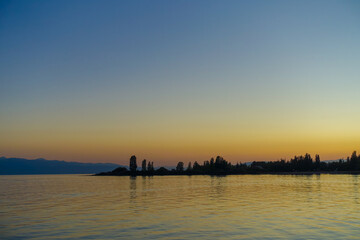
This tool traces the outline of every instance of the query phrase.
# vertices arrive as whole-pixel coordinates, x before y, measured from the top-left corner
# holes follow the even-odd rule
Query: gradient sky
[[[258,160],[274,160],[308,152],[312,154],[319,153],[322,159],[336,159],[350,155],[353,150],[360,150],[360,1],[121,1],[0,1],[0,155],[9,157],[42,158],[88,162],[112,162],[126,165],[131,154],[154,161],[156,165],[173,165],[178,161],[208,160],[211,156],[221,155],[234,163]]]

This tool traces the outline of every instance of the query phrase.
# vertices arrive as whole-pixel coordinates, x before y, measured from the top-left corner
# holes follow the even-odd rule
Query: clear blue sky
[[[171,164],[179,160],[205,160],[215,155],[222,155],[230,161],[273,160],[307,152],[318,153],[329,159],[343,157],[360,146],[360,11],[360,1],[0,1],[0,155],[24,157],[43,157],[55,159],[125,163],[130,155],[136,154],[140,157]]]

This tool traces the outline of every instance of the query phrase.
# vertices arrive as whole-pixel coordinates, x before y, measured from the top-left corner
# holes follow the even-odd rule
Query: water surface
[[[28,238],[47,239],[51,238],[116,239],[286,239],[360,239],[360,202],[359,185],[360,179],[359,175],[318,175],[302,176],[280,175],[246,175],[221,177],[201,176],[177,176],[131,177],[70,175],[31,175],[26,176],[0,176],[0,236],[5,239],[18,238]]]

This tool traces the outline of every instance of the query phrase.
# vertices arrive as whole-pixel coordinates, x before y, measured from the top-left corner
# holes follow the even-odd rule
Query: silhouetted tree
[[[150,173],[148,174],[152,174],[154,171],[154,169],[153,162],[148,161],[150,162],[148,162],[148,166],[147,171]]]
[[[310,154],[306,153],[304,159],[304,169],[305,171],[309,171],[313,169],[313,160]]]
[[[137,165],[136,161],[136,157],[134,154],[132,157],[131,155],[129,166],[131,174],[134,174],[132,175],[136,174]]]
[[[182,162],[178,162],[178,163],[176,167],[176,171],[179,172],[183,172],[184,170],[184,163]]]
[[[146,163],[146,159],[145,158],[142,162],[142,171],[145,172],[146,172],[146,165],[147,167]]]
[[[315,156],[315,169],[318,170],[320,169],[320,157],[317,153]]]
[[[151,169],[151,162],[149,161],[147,165],[147,171],[150,171]]]
[[[198,164],[196,160],[193,165],[193,171],[197,171],[196,172],[200,170],[201,170],[201,168],[199,164]]]
[[[214,171],[215,167],[215,162],[213,157],[210,159],[209,168],[211,172]]]
[[[357,153],[358,152],[354,151],[351,156],[350,159],[350,170],[360,170],[360,155],[358,158]]]
[[[353,151],[353,152],[350,159],[352,160],[356,160],[357,156],[357,152],[355,151]]]
[[[281,159],[277,161],[271,161],[267,162],[263,161],[255,161],[250,165],[238,163],[234,165],[226,161],[222,156],[217,156],[216,159],[212,158],[208,161],[204,161],[202,166],[196,160],[193,165],[189,161],[187,169],[185,174],[214,174],[218,175],[251,173],[250,174],[256,173],[279,172],[302,172],[325,171],[360,171],[360,156],[354,151],[346,161],[342,159],[338,161],[326,162],[321,162],[319,154],[315,155],[315,159],[314,163],[310,154],[306,153],[305,155],[295,156],[288,161]],[[165,168],[160,168],[155,171],[153,162],[148,162],[146,172],[146,162],[145,158],[142,162],[142,169],[147,175],[151,175],[155,174],[160,175],[181,174],[184,170],[184,162],[179,162],[176,167],[177,168],[170,171]],[[120,167],[110,172],[101,173],[98,175],[136,175],[137,166],[136,161],[136,157],[132,156],[130,159],[130,172],[124,168]]]
[[[185,170],[189,172],[192,171],[192,166],[190,161],[188,164],[187,170]]]

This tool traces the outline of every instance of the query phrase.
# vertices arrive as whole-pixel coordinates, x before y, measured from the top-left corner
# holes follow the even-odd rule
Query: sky
[[[269,161],[307,153],[320,154],[322,161],[343,158],[360,148],[360,1],[211,1],[136,1],[25,0],[9,1],[3,0],[0,4],[0,155],[8,157],[41,158],[85,162],[110,162],[127,165],[131,155],[152,161],[157,165],[173,165],[179,161],[203,161],[219,155],[232,162]]]

